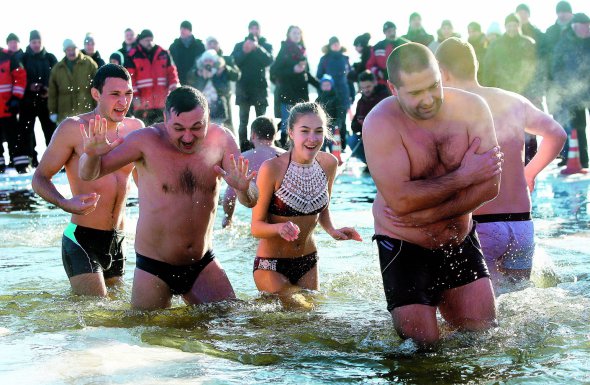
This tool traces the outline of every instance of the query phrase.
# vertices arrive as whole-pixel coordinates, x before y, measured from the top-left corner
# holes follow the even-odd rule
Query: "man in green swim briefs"
[[[131,132],[144,126],[140,120],[126,117],[133,95],[130,75],[124,67],[112,63],[99,68],[93,80],[91,94],[98,104],[95,109],[87,113],[65,119],[58,127],[33,176],[32,186],[36,193],[49,202],[72,214],[70,223],[65,229],[62,244],[62,259],[74,293],[82,295],[107,296],[107,287],[122,281],[125,260],[123,250],[124,213],[133,165],[128,165],[111,174],[90,182],[81,180],[78,175],[78,160],[84,152],[83,138],[79,134],[81,125],[87,127],[92,120],[103,118],[107,120],[107,137],[114,142],[120,141]],[[61,170],[64,166],[73,196],[67,199],[56,188],[52,181],[52,177]]]

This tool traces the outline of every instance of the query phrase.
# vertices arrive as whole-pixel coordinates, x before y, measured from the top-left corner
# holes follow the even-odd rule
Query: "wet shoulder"
[[[380,101],[369,113],[366,117],[363,124],[363,135],[378,135],[396,128],[399,128],[400,124],[398,123],[405,121],[405,116],[398,103],[396,96],[390,96]]]
[[[81,129],[81,125],[84,125],[87,134],[88,131],[88,121],[80,118],[80,116],[76,116],[72,117],[69,117],[65,119],[60,123],[55,132],[51,141],[58,140],[61,142],[67,142],[73,145],[80,143],[83,141]]]
[[[444,92],[444,100],[442,110],[449,116],[453,117],[460,116],[466,119],[470,116],[477,117],[489,110],[486,100],[480,95],[470,92],[455,88],[445,87]]]

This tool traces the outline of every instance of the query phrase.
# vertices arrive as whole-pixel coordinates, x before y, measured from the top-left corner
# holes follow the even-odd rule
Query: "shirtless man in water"
[[[440,339],[436,315],[437,307],[450,326],[471,330],[483,330],[495,324],[495,299],[489,275],[470,214],[474,209],[498,195],[502,160],[495,137],[492,118],[488,107],[480,97],[463,91],[443,88],[439,69],[433,54],[425,47],[416,43],[409,43],[396,48],[388,58],[389,87],[394,96],[384,99],[369,114],[364,122],[363,133],[368,166],[378,190],[373,209],[382,275],[388,308],[392,315],[396,331],[404,338],[411,338],[421,345],[429,345]],[[393,220],[385,214],[388,207],[393,211]]]
[[[191,87],[179,87],[167,96],[163,122],[131,134],[119,145],[108,142],[104,134],[104,121],[92,123],[88,132],[83,131],[85,153],[80,160],[80,177],[85,180],[93,180],[134,162],[138,173],[139,211],[135,247],[137,259],[132,292],[132,304],[135,308],[152,309],[170,307],[172,294],[182,295],[186,303],[195,304],[236,298],[233,289],[221,265],[212,252],[212,233],[222,176],[229,186],[233,187],[241,203],[251,208],[257,202],[257,188],[251,181],[255,174],[248,174],[248,162],[240,158],[235,164],[240,152],[232,132],[208,121],[209,112],[207,102],[203,94]]]
[[[113,142],[144,126],[140,120],[125,117],[130,106],[133,95],[130,76],[126,69],[118,65],[109,64],[100,68],[94,77],[91,91],[92,97],[98,102],[95,110],[81,115],[65,119],[57,129],[34,174],[32,184],[34,191],[47,201],[72,214],[70,224],[66,227],[62,240],[62,259],[74,293],[82,295],[107,296],[107,287],[121,282],[124,271],[124,225],[126,201],[133,166],[129,165],[118,169],[112,174],[91,182],[81,180],[78,175],[78,161],[83,152],[83,141],[79,134],[80,126],[86,126],[98,116],[102,117],[106,123],[106,137]],[[64,166],[73,196],[68,199],[63,197],[51,180]]]
[[[533,190],[536,176],[558,155],[567,139],[567,135],[561,126],[548,115],[538,109],[523,96],[497,88],[485,87],[480,86],[476,79],[477,61],[472,45],[455,38],[451,38],[444,41],[436,52],[444,84],[474,93],[484,98],[490,107],[498,140],[504,154],[505,162],[502,171],[502,181],[499,196],[474,211],[473,219],[477,222],[477,230],[494,286],[507,278],[511,280],[529,279],[533,262],[534,246],[534,229],[531,217],[531,201],[530,194]],[[534,157],[524,167],[525,132],[543,138]]]

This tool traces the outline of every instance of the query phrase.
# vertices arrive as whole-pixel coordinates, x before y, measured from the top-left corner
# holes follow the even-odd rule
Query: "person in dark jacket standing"
[[[127,28],[124,32],[124,40],[121,47],[118,51],[122,54],[123,58],[121,65],[125,65],[125,64],[129,59],[129,53],[137,44],[137,37],[133,29]]]
[[[205,52],[205,44],[199,39],[195,38],[192,32],[192,24],[188,21],[184,20],[180,25],[180,37],[175,40],[170,47],[169,51],[178,72],[178,77],[181,85],[187,85],[187,74],[195,64],[196,60]]]
[[[231,55],[241,72],[241,76],[236,85],[236,103],[239,107],[239,139],[240,149],[242,152],[248,150],[250,147],[248,132],[248,125],[250,110],[253,105],[257,116],[265,115],[268,104],[268,93],[267,89],[268,85],[266,78],[266,68],[272,64],[273,60],[272,52],[273,48],[264,37],[260,36],[260,24],[253,19],[248,26],[249,35],[241,42],[236,44]]]
[[[356,37],[353,43],[357,52],[360,56],[360,60],[352,64],[350,73],[348,75],[348,80],[353,83],[356,83],[358,80],[358,75],[366,69],[366,64],[370,57],[372,48],[369,43],[371,36],[369,33],[365,33]]]
[[[278,93],[280,102],[281,120],[281,144],[285,147],[287,139],[287,123],[289,115],[289,110],[297,103],[309,101],[309,95],[308,84],[312,84],[317,89],[319,89],[319,82],[309,71],[309,64],[307,60],[306,49],[303,38],[301,29],[297,26],[292,25],[288,28],[286,40],[281,43],[281,48],[271,69],[271,77],[275,78],[279,91]]]
[[[99,68],[105,64],[105,62],[102,58],[100,54],[95,48],[95,41],[94,37],[91,33],[87,33],[84,39],[84,49],[81,50],[82,53],[92,58]]]
[[[554,50],[562,35],[570,27],[570,23],[573,17],[573,13],[571,5],[566,1],[559,1],[556,6],[556,14],[557,18],[555,23],[546,30],[545,34],[544,49],[544,61],[548,71],[547,88],[547,105],[550,113],[557,117],[560,113],[559,108],[560,104],[558,97],[560,92],[558,84],[554,84],[553,79],[552,66],[553,68],[553,56]]]
[[[409,42],[404,38],[396,38],[397,28],[393,22],[389,21],[384,23],[383,30],[385,37],[386,38],[373,46],[370,58],[367,62],[366,68],[375,74],[377,80],[380,84],[387,85],[387,80],[388,78],[386,65],[387,59],[390,54],[394,49],[403,44]]]
[[[434,37],[426,32],[422,25],[422,21],[420,13],[415,12],[410,15],[409,20],[409,24],[408,33],[402,37],[409,41],[416,42],[427,46],[434,41]]]
[[[36,167],[38,164],[37,154],[35,150],[36,142],[34,131],[35,119],[39,118],[44,136],[46,145],[48,145],[56,128],[56,124],[50,119],[48,105],[48,89],[51,70],[57,63],[56,57],[52,54],[47,52],[42,42],[41,34],[36,30],[30,31],[30,42],[23,56],[23,65],[27,75],[27,84],[21,105],[20,118],[20,124],[24,134],[28,139],[29,149],[29,153],[32,160],[32,166]]]
[[[579,148],[580,162],[583,168],[587,168],[589,164],[587,139],[586,134],[586,109],[590,107],[590,19],[585,13],[576,13],[571,20],[571,29],[566,30],[554,49],[552,72],[553,79],[557,93],[558,106],[556,115],[556,119],[570,134],[572,130],[576,130]],[[562,154],[566,161],[570,143],[566,142]]]
[[[482,84],[483,78],[483,65],[485,57],[489,43],[485,35],[482,31],[480,23],[475,22],[470,22],[467,27],[468,33],[468,41],[473,47],[478,61],[477,76],[478,82]]]
[[[376,77],[371,71],[367,70],[358,75],[360,93],[362,95],[356,106],[356,111],[351,123],[351,129],[353,133],[348,140],[348,144],[352,151],[351,156],[355,157],[366,164],[366,160],[362,138],[362,129],[365,118],[374,107],[382,100],[392,95],[386,86],[377,83]]]
[[[347,132],[345,119],[346,114],[352,103],[351,87],[349,84],[347,76],[351,69],[348,56],[344,54],[346,50],[340,43],[338,38],[334,36],[329,39],[328,45],[323,47],[324,56],[321,57],[318,67],[317,74],[317,79],[321,79],[326,74],[331,76],[333,85],[332,87],[338,97],[340,104],[340,110],[345,113],[337,117],[333,116],[334,121],[333,125],[339,127],[342,149],[343,151],[346,146],[346,137]]]

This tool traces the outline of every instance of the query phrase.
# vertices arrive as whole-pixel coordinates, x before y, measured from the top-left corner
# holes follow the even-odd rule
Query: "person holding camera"
[[[248,30],[249,34],[243,41],[236,44],[231,55],[241,72],[241,76],[236,85],[236,103],[239,107],[239,140],[241,152],[250,149],[250,143],[248,140],[248,125],[250,110],[253,105],[257,116],[265,115],[268,104],[268,94],[267,90],[268,84],[266,78],[266,67],[269,67],[273,61],[272,53],[273,49],[272,45],[268,43],[264,37],[260,36],[260,26],[257,21],[253,20],[249,23]]]
[[[201,91],[208,101],[210,112],[210,121],[220,125],[227,120],[229,113],[230,80],[236,77],[235,69],[226,67],[226,63],[223,57],[219,56],[215,50],[211,49],[206,51],[197,59],[195,67],[187,74],[187,84]]]

